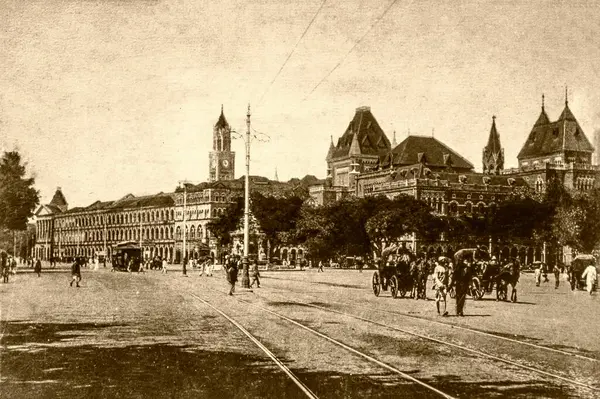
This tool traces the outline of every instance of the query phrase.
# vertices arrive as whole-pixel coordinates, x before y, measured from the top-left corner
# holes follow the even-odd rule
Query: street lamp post
[[[245,183],[244,213],[244,232],[243,261],[242,288],[250,288],[249,270],[248,272],[249,261],[248,257],[249,253],[249,193],[250,195],[249,186],[250,156],[250,132],[251,124],[250,119],[251,115],[250,110],[250,105],[248,105],[247,117],[246,122],[247,128],[245,144],[246,146],[246,160]]]

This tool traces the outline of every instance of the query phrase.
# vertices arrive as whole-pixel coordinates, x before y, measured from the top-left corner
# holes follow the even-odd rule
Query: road
[[[338,270],[291,272],[263,272],[261,287],[251,291],[239,289],[233,297],[226,295],[228,285],[220,271],[213,277],[200,276],[193,270],[184,278],[180,271],[135,273],[84,270],[81,288],[69,287],[68,269],[45,270],[41,277],[23,269],[7,284],[0,284],[0,397],[195,398],[387,398],[446,397],[467,398],[534,397],[579,398],[600,397],[600,342],[598,338],[600,297],[580,291],[571,292],[564,280],[556,291],[552,282],[535,288],[532,275],[523,274],[519,286],[519,303],[496,302],[490,294],[480,301],[467,300],[466,317],[453,317],[454,305],[449,303],[450,317],[437,317],[433,300],[393,299],[387,291],[375,298],[370,287],[372,271]]]

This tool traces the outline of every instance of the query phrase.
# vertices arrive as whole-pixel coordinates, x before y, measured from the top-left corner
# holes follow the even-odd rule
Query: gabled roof
[[[410,135],[391,151],[394,166],[411,165],[422,162],[429,166],[442,167],[446,167],[451,166],[457,169],[468,169],[470,170],[474,168],[472,164],[456,152],[435,138],[428,136],[424,136]]]
[[[391,145],[387,137],[379,125],[371,112],[370,107],[358,107],[344,134],[339,139],[332,154],[333,159],[349,156],[351,151],[353,141],[355,139],[359,148],[353,147],[353,151],[359,150],[361,155],[373,155],[380,156],[389,153]],[[356,134],[356,139],[353,138]]]
[[[527,139],[517,157],[519,160],[523,159],[540,157],[565,151],[586,152],[593,152],[594,148],[589,141],[568,106],[567,101],[563,110],[558,120],[553,122],[540,123],[541,116],[532,129]]]

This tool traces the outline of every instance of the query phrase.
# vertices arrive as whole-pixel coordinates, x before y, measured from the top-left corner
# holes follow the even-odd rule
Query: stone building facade
[[[411,135],[392,148],[368,107],[359,107],[347,129],[335,146],[332,139],[326,158],[327,178],[310,187],[311,200],[316,205],[324,205],[348,196],[367,196],[384,195],[390,198],[403,194],[412,196],[429,204],[434,212],[444,215],[481,214],[492,210],[518,190],[530,188],[543,193],[551,179],[557,179],[569,190],[587,190],[600,185],[600,167],[592,164],[593,148],[570,109],[565,98],[565,107],[557,121],[551,122],[546,113],[542,101],[542,111],[518,156],[518,168],[504,169],[505,158],[494,116],[487,143],[482,152],[482,173],[475,171],[473,165],[458,153],[433,137]],[[547,248],[529,243],[515,242],[491,246],[492,251],[502,258],[519,257],[527,263],[537,260],[552,262],[547,256]],[[447,242],[442,238],[434,243],[419,242],[416,237],[405,237],[414,250],[423,250],[431,254],[449,254],[465,243]]]

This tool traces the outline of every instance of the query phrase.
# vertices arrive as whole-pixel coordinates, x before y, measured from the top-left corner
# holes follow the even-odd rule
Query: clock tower
[[[231,129],[224,115],[222,105],[219,118],[213,129],[213,149],[209,154],[209,181],[213,182],[221,180],[233,180],[235,176],[235,152],[231,152]]]

